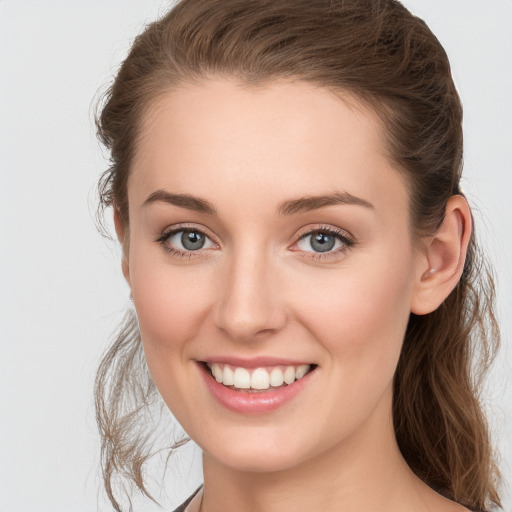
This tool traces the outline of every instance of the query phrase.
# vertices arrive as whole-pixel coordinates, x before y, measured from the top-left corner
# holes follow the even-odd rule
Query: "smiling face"
[[[146,116],[128,185],[130,227],[126,272],[132,290],[148,365],[160,394],[184,428],[212,459],[232,468],[268,471],[294,467],[309,459],[372,440],[374,445],[392,441],[391,411],[392,383],[420,270],[412,243],[406,183],[386,156],[378,116],[352,99],[349,104],[321,87],[282,81],[259,88],[245,87],[234,81],[214,79],[175,89],[157,100]]]

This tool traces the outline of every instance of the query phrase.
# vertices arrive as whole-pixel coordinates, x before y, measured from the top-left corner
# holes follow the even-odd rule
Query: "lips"
[[[283,407],[303,391],[315,377],[317,365],[298,362],[290,362],[265,359],[246,361],[232,359],[227,362],[219,360],[213,361],[197,362],[207,388],[215,401],[225,408],[238,413],[253,414],[268,413],[276,409]]]

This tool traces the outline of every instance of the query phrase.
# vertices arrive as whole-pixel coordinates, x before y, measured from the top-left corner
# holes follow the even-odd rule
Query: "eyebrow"
[[[331,194],[314,196],[307,196],[283,202],[279,207],[278,212],[281,215],[291,215],[309,211],[333,205],[357,205],[373,209],[374,207],[371,203],[364,199],[355,196],[347,192],[335,192]]]
[[[210,202],[195,196],[187,194],[174,194],[161,189],[154,192],[144,201],[143,206],[145,206],[159,202],[163,202],[194,211],[211,215],[216,215],[217,213],[216,209]]]
[[[285,201],[280,204],[278,208],[278,214],[284,216],[310,211],[333,205],[356,205],[368,208],[375,208],[372,204],[366,200],[355,196],[347,192],[336,192],[331,194],[314,196],[307,196]],[[143,206],[145,206],[159,202],[163,202],[194,211],[214,216],[217,215],[217,211],[213,205],[207,200],[188,194],[174,194],[164,190],[158,190],[154,192],[144,201]]]

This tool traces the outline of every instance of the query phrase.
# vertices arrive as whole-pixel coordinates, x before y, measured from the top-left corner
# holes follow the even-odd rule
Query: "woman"
[[[134,430],[159,394],[186,432],[203,450],[204,485],[185,507],[187,511],[244,510],[483,511],[500,504],[491,445],[478,397],[478,384],[497,344],[498,332],[493,313],[493,287],[477,248],[470,209],[459,187],[462,159],[462,110],[445,52],[429,29],[396,1],[356,0],[182,0],[163,18],[147,27],[135,42],[105,100],[98,122],[99,135],[112,154],[112,164],[100,183],[102,207],[113,206],[116,231],[124,252],[122,266],[136,310],[103,360],[97,378],[97,412],[103,440],[104,483],[115,509],[120,509],[112,483],[118,474],[126,474],[146,493],[143,465],[150,453]]]

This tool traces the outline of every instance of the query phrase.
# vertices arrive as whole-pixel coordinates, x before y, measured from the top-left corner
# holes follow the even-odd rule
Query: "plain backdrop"
[[[95,228],[96,180],[108,163],[95,138],[92,109],[97,91],[108,83],[135,36],[146,23],[165,11],[170,2],[159,0],[67,0],[0,0],[0,512],[78,512],[110,509],[100,490],[98,443],[91,390],[97,361],[128,302],[128,290],[121,276],[118,246],[101,238]],[[465,109],[465,177],[462,185],[475,209],[477,227],[484,247],[494,262],[498,279],[498,295],[504,345],[485,396],[506,481],[512,480],[512,385],[511,381],[512,243],[512,0],[407,0],[404,4],[427,21],[447,50]],[[167,495],[162,502],[169,511],[201,482],[200,459],[197,449],[189,445],[167,472]],[[160,510],[146,501],[135,500],[135,511]],[[510,491],[505,498],[506,510],[512,510]]]

